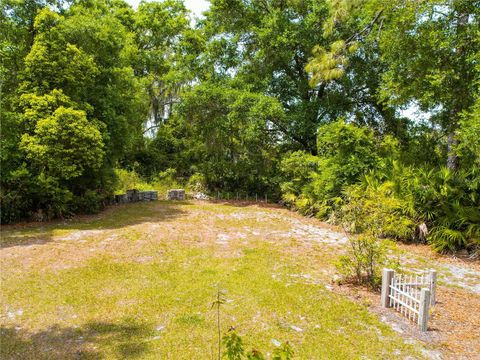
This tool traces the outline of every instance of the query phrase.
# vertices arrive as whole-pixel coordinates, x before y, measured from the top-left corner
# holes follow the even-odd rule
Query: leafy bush
[[[341,222],[347,227],[349,231],[356,233],[366,233],[378,236],[405,240],[409,240],[413,239],[418,222],[413,199],[411,193],[402,198],[397,195],[395,190],[396,184],[391,181],[379,182],[373,175],[365,175],[359,184],[352,185],[344,189],[343,198],[343,204],[336,214]]]
[[[160,194],[166,194],[169,189],[178,188],[183,188],[185,184],[177,179],[177,174],[176,170],[172,168],[169,168],[164,171],[158,173],[154,179],[152,183],[154,189],[160,192]]]
[[[280,168],[284,179],[281,185],[282,197],[287,205],[306,215],[315,215],[320,218],[343,224],[349,231],[406,241],[416,240],[416,232],[419,225],[425,223],[429,230],[428,241],[437,250],[443,252],[466,248],[474,253],[480,250],[480,170],[477,165],[478,159],[472,150],[478,148],[478,139],[472,133],[477,123],[461,122],[462,128],[458,135],[464,142],[458,149],[462,160],[471,165],[468,171],[452,171],[445,168],[436,168],[429,165],[421,166],[406,165],[400,161],[401,156],[398,141],[388,136],[380,142],[376,142],[371,131],[340,121],[320,127],[318,137],[318,156],[302,152],[290,153],[283,158]]]
[[[405,166],[393,161],[389,169],[376,172],[362,178],[360,183],[344,188],[343,205],[337,213],[338,220],[357,232],[366,232],[374,235],[409,241],[413,239],[416,227],[424,222],[429,228],[428,242],[438,251],[443,252],[467,248],[473,252],[478,251],[480,234],[480,177],[478,171],[474,165],[470,171],[452,171],[445,168],[433,168]]]
[[[176,169],[170,168],[169,168],[164,171],[159,172],[155,178],[155,182],[163,185],[169,187],[174,187],[177,183],[176,177],[177,173]]]
[[[92,190],[87,190],[84,195],[79,197],[75,197],[72,201],[71,208],[74,213],[93,214],[97,213],[104,208],[107,197],[108,196],[100,194],[96,191]]]
[[[195,193],[205,193],[208,191],[205,176],[202,174],[197,172],[192,175],[189,179],[187,185],[187,189],[192,192]]]
[[[373,288],[378,288],[381,282],[381,269],[387,264],[386,249],[382,242],[375,237],[366,235],[361,235],[349,238],[349,249],[348,254],[340,257],[337,268],[342,275],[344,281],[369,286]]]
[[[131,189],[145,190],[149,190],[153,187],[142,179],[135,171],[131,171],[124,169],[115,169],[116,182],[115,189],[115,193],[119,194],[124,193],[128,190]]]
[[[283,159],[280,167],[285,179],[281,186],[284,201],[304,214],[314,214],[320,218],[327,218],[339,204],[343,188],[357,182],[361,176],[370,170],[377,168],[382,164],[377,154],[380,147],[376,142],[372,132],[366,128],[362,128],[341,120],[320,127],[317,139],[318,151],[318,157],[302,152],[296,152],[288,155]]]
[[[317,139],[318,155],[320,159],[320,176],[316,179],[318,192],[323,197],[340,195],[341,190],[344,185],[356,183],[361,175],[372,169],[378,167],[380,160],[377,154],[378,147],[373,132],[365,127],[359,127],[353,124],[345,123],[342,119],[319,128]]]
[[[259,351],[253,348],[250,352],[245,353],[243,342],[240,336],[236,332],[234,328],[231,328],[228,333],[224,335],[222,339],[225,349],[223,356],[229,360],[239,360],[243,359],[254,360],[263,360],[267,358]],[[289,360],[293,358],[294,353],[288,342],[287,342],[276,348],[274,348],[272,360]]]
[[[450,251],[455,251],[462,248],[466,248],[475,251],[479,249],[480,227],[480,172],[473,166],[470,171],[452,171],[446,168],[435,169],[421,168],[404,168],[394,179],[398,188],[398,194],[402,197],[411,196],[414,202],[415,210],[421,219],[427,224],[430,229],[428,240],[436,250],[441,252]]]
[[[71,202],[73,198],[73,194],[67,189],[61,186],[56,178],[48,176],[41,172],[36,179],[36,186],[30,194],[34,200],[34,209],[36,209],[36,214],[43,214],[37,220],[47,220],[59,217],[61,218],[67,215],[71,215]]]
[[[1,206],[1,223],[12,223],[30,217],[33,212],[33,199],[28,195],[35,184],[29,171],[24,165],[18,169],[9,173],[8,176],[2,175],[2,185],[0,194]]]
[[[440,188],[435,189],[434,196],[436,206],[430,210],[431,224],[432,228],[430,234],[429,241],[435,249],[442,252],[449,251],[454,251],[463,248],[469,249],[473,253],[479,254],[480,248],[480,202],[478,188],[472,190],[472,185],[479,178],[470,180],[472,174],[457,172],[449,182]]]
[[[283,158],[280,167],[282,173],[285,180],[281,185],[282,197],[283,201],[288,205],[296,209],[305,215],[313,212],[313,198],[307,194],[311,193],[308,189],[315,175],[318,171],[318,157],[312,155],[302,151],[298,151],[289,154]]]
[[[46,116],[37,122],[33,134],[23,134],[19,149],[25,151],[27,159],[31,161],[34,168],[45,169],[49,176],[54,176],[60,179],[71,179],[81,176],[88,169],[98,169],[102,164],[104,153],[104,145],[99,127],[94,123],[87,121],[86,112],[70,108],[60,107],[55,110],[51,116]]]

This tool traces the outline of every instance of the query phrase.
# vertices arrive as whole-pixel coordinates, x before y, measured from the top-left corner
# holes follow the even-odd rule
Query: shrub
[[[446,168],[436,168],[404,166],[394,160],[387,169],[377,170],[366,176],[357,184],[351,185],[344,189],[341,206],[335,214],[337,221],[343,223],[351,232],[366,232],[370,234],[402,240],[413,240],[418,224],[425,223],[429,229],[427,240],[435,250],[442,252],[455,251],[464,248],[476,254],[480,246],[480,173],[474,165],[469,171],[451,171]]]
[[[284,202],[307,215],[315,215],[320,218],[327,218],[338,206],[343,187],[356,183],[362,174],[381,166],[381,159],[376,155],[380,146],[376,142],[372,132],[366,128],[346,123],[341,120],[320,127],[317,139],[318,157],[302,152],[295,152],[286,156],[281,162],[281,170],[286,180],[281,185]]]
[[[38,121],[33,134],[23,134],[19,149],[25,151],[27,159],[31,161],[32,167],[42,169],[50,176],[54,176],[60,179],[71,179],[79,177],[89,169],[99,169],[102,165],[104,154],[104,146],[101,133],[96,123],[88,120],[85,112],[71,108],[59,107],[52,114]]]
[[[240,336],[236,332],[234,328],[230,328],[227,334],[224,335],[222,340],[225,347],[225,351],[223,352],[223,356],[229,360],[239,360],[243,359],[252,360],[263,360],[267,358],[263,355],[259,350],[253,349],[247,353],[245,353],[243,342]],[[294,353],[291,347],[288,342],[287,342],[276,348],[274,348],[272,360],[292,360]]]
[[[360,183],[347,187],[344,191],[343,205],[339,209],[337,215],[342,223],[347,227],[349,231],[356,233],[366,233],[378,236],[412,241],[418,221],[411,193],[402,198],[398,197],[395,191],[395,183],[391,181],[380,182],[372,176],[365,176]]]
[[[371,287],[377,289],[381,282],[381,269],[387,264],[386,249],[382,242],[373,236],[363,235],[352,237],[348,240],[350,246],[347,255],[341,256],[337,264],[337,268],[343,277],[343,281],[370,286]]]
[[[194,193],[206,193],[207,191],[207,186],[205,176],[202,174],[197,172],[192,175],[189,179],[187,185],[188,190]]]
[[[44,218],[38,220],[47,220],[59,217],[60,219],[66,215],[71,215],[70,207],[73,195],[70,191],[60,186],[59,182],[56,178],[48,176],[42,173],[36,178],[37,182],[35,191],[32,195],[35,200],[34,207],[44,213]]]
[[[1,207],[1,223],[12,223],[30,216],[32,211],[32,200],[28,195],[34,183],[30,173],[24,165],[18,169],[9,173],[7,177],[2,173],[2,184],[0,193]]]
[[[83,196],[78,196],[73,199],[72,203],[71,208],[74,213],[93,214],[97,213],[103,209],[105,204],[106,196],[101,194],[94,190],[87,190]]]
[[[312,155],[302,151],[298,151],[289,154],[283,158],[280,167],[284,180],[281,185],[282,199],[288,206],[297,210],[304,215],[308,215],[314,213],[314,199],[309,189],[315,175],[318,171],[318,157]]]
[[[125,193],[128,189],[149,190],[153,187],[142,179],[135,171],[131,171],[124,169],[115,169],[116,182],[115,187],[115,193],[119,194],[121,193]]]
[[[180,188],[185,187],[176,178],[177,174],[176,170],[172,168],[169,168],[164,171],[158,173],[153,182],[153,187],[157,190],[162,194],[166,194],[169,189],[176,188]]]
[[[425,221],[430,229],[428,241],[437,251],[444,252],[466,248],[474,252],[478,251],[480,238],[480,173],[474,165],[469,171],[452,171],[446,168],[434,169],[423,168],[417,169],[406,169],[397,181],[400,189],[399,193],[404,196],[410,193],[414,201],[415,208],[420,217]]]
[[[343,187],[358,181],[361,175],[365,174],[369,170],[377,168],[380,163],[380,159],[377,154],[378,147],[373,132],[365,127],[359,127],[353,124],[345,123],[342,119],[333,123],[320,127],[317,138],[318,155],[320,159],[318,176],[314,180],[314,186],[316,195],[322,199],[339,196]]]
[[[6,182],[6,187],[2,188],[1,199],[1,217],[2,223],[10,223],[21,220],[28,220],[43,221],[59,217],[63,217],[71,214],[70,206],[73,196],[70,191],[60,186],[58,179],[41,173],[34,178],[24,166],[17,170],[10,173]]]

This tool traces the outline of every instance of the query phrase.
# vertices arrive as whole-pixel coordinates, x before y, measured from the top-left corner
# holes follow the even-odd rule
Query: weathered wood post
[[[390,286],[395,273],[394,270],[384,268],[382,272],[382,280],[381,301],[381,306],[385,308],[389,308],[390,306],[390,300],[389,296],[390,292]]]
[[[258,202],[258,196],[256,192],[255,197],[255,202]]]
[[[430,285],[430,305],[433,306],[435,305],[436,301],[436,288],[437,278],[437,274],[436,270],[430,270],[430,279],[429,277]]]
[[[421,331],[423,332],[427,331],[428,327],[429,308],[430,302],[430,289],[426,288],[421,288],[420,300],[419,315],[418,320],[418,324]]]
[[[269,195],[265,194],[265,203],[268,203],[268,196]]]

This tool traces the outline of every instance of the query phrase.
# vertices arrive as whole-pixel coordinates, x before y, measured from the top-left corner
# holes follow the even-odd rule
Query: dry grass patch
[[[311,226],[311,220],[301,218],[282,209],[232,204],[154,202],[113,208],[99,216],[45,225],[5,228],[1,258],[2,264],[1,357],[6,359],[125,358],[154,359],[163,358],[190,359],[195,358],[208,359],[215,353],[216,319],[211,305],[218,287],[226,290],[228,301],[222,308],[222,331],[235,326],[247,345],[270,350],[275,343],[289,340],[298,359],[321,359],[422,357],[419,344],[409,344],[364,307],[326,289],[339,245],[322,240],[320,232],[313,239],[292,235],[299,225]]]

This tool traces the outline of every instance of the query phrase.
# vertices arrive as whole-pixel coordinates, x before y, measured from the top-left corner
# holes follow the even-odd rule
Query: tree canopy
[[[405,219],[406,227],[383,225],[390,237],[407,238],[421,222],[434,229],[430,236],[440,249],[478,247],[480,186],[479,138],[480,126],[480,1],[472,0],[383,1],[379,0],[211,0],[209,10],[195,22],[182,0],[142,1],[136,10],[123,0],[2,0],[0,7],[0,45],[2,201],[2,222],[69,216],[76,213],[97,211],[110,201],[122,171],[135,171],[148,183],[174,176],[180,183],[201,179],[205,191],[264,193],[304,213],[337,222],[350,221],[353,213],[365,221],[378,221],[371,216]],[[351,210],[370,206],[360,192],[383,199],[386,207],[372,210],[369,214]]]

